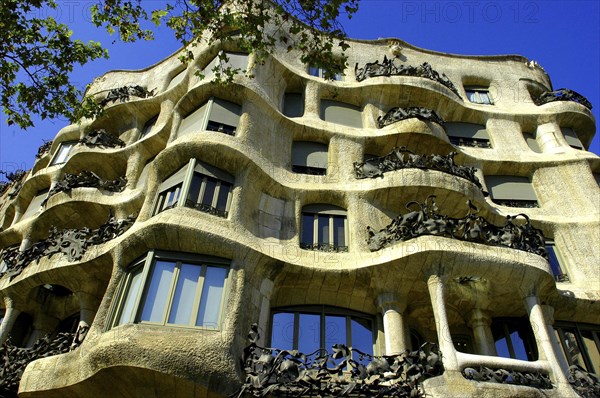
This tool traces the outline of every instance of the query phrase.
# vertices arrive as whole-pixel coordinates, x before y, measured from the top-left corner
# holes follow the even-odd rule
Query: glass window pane
[[[314,238],[314,214],[307,213],[309,214],[303,214],[302,219],[302,231],[301,244],[313,244]]]
[[[227,204],[229,192],[232,186],[232,185],[226,182],[221,181],[221,183],[216,208],[223,211],[227,210]]]
[[[149,288],[144,303],[141,319],[142,321],[157,322],[162,323],[164,311],[168,298],[175,265],[175,263],[163,261],[157,261],[154,267]]]
[[[320,315],[316,314],[299,314],[298,341],[298,350],[305,354],[309,354],[320,348],[321,348],[320,339]]]
[[[501,338],[495,341],[495,345],[497,353],[499,357],[509,358],[511,357],[506,340],[504,337]]]
[[[182,324],[187,325],[189,324],[197,288],[201,267],[197,265],[187,264],[182,264],[178,278],[174,297],[169,316],[168,322],[174,324]]]
[[[326,243],[324,244],[330,243],[329,234],[329,216],[327,215],[319,215],[318,218],[318,243]]]
[[[345,217],[341,216],[333,216],[334,239],[334,245],[339,247],[340,246],[346,246],[345,229]]]
[[[524,360],[528,360],[528,357],[524,342],[518,331],[515,331],[510,334],[510,336],[515,353],[516,359]]]
[[[60,146],[58,153],[52,163],[53,165],[65,163],[67,160],[70,152],[74,145],[73,143],[62,143]]]
[[[466,93],[468,98],[470,102],[476,103],[478,99],[477,94],[475,91],[467,90]]]
[[[480,103],[485,104],[491,104],[491,101],[489,96],[488,93],[484,92],[479,92],[480,102]]]
[[[370,320],[359,318],[353,318],[351,322],[352,349],[357,349],[366,354],[373,355],[373,340],[372,325]],[[353,359],[359,360],[359,356],[357,353],[353,355]],[[368,363],[368,360],[364,359],[364,363]]]
[[[194,173],[189,189],[188,194],[187,200],[191,201],[194,204],[198,203],[199,196],[202,183],[204,176],[198,173]]]
[[[201,202],[200,203],[212,206],[212,203],[217,183],[217,180],[211,177],[206,177],[207,179],[206,185],[203,197]]]
[[[320,69],[316,67],[309,67],[308,71],[309,75],[315,76],[318,77],[320,76]]]
[[[116,323],[116,325],[120,325],[135,321],[134,320],[135,314],[135,307],[134,309],[135,300],[138,295],[139,291],[141,287],[142,273],[143,267],[138,267],[129,277],[129,282],[125,292],[124,293],[125,297],[122,306],[122,310],[119,318]]]
[[[346,330],[346,316],[339,316],[327,315],[325,318],[325,342],[324,347],[328,352],[332,353],[332,346],[335,344],[341,344],[348,345]]]
[[[557,254],[556,253],[554,245],[546,245],[546,249],[548,254],[548,259],[553,275],[558,276],[562,275],[563,273],[561,269]]]
[[[207,267],[204,281],[202,294],[196,324],[196,326],[201,326],[213,328],[217,328],[218,324],[222,298],[223,294],[223,289],[227,271],[226,269],[217,267]]]
[[[165,203],[165,207],[169,207],[174,205],[177,203],[181,189],[181,185],[179,185],[171,189],[167,194],[167,199]]]
[[[281,349],[289,350],[293,349],[294,327],[294,313],[277,313],[273,315],[271,339],[271,347]]]

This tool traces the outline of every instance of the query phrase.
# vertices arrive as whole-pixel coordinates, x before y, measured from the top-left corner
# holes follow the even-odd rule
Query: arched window
[[[348,236],[347,213],[344,209],[335,206],[323,204],[306,205],[302,210],[302,227],[300,243],[301,248],[305,249],[334,252],[348,252]]]
[[[159,188],[159,193],[154,210],[154,215],[171,208],[179,206],[184,206],[196,209],[203,212],[226,218],[228,214],[234,181],[234,177],[217,168],[192,159],[188,164],[165,180]]]
[[[331,353],[333,344],[341,344],[370,355],[374,355],[375,330],[375,320],[372,316],[354,311],[341,308],[325,306],[300,306],[296,307],[277,308],[272,311],[271,334],[271,347],[279,349],[298,350],[306,355],[320,349],[324,349]]]

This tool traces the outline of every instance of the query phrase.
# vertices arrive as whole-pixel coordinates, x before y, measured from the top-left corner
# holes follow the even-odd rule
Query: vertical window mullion
[[[177,261],[174,269],[173,274],[169,288],[168,295],[163,312],[162,320],[162,324],[166,326],[171,311],[171,307],[173,304],[173,299],[174,297],[181,266],[181,261]]]
[[[204,203],[204,196],[206,189],[208,181],[208,177],[206,175],[200,174],[202,176],[202,180],[200,189],[197,201],[197,204],[201,204]]]
[[[222,180],[217,179],[217,182],[211,203],[211,206],[216,209],[222,182],[220,181]]]
[[[148,287],[147,279],[149,274],[150,268],[153,268],[155,259],[155,253],[152,249],[148,254],[143,264],[142,281],[141,280],[142,285],[138,292],[134,303],[135,313],[133,318],[133,322],[137,322],[140,313],[142,309],[140,303],[141,303],[141,299],[145,294]]]
[[[585,364],[590,373],[594,373],[594,367],[591,360],[587,349],[587,345],[585,343],[583,339],[583,336],[579,328],[578,324],[575,324],[576,336],[576,340],[583,358]]]
[[[345,343],[347,347],[349,347],[353,348],[352,337],[352,335],[351,316],[348,315],[344,318],[346,318],[346,341]]]
[[[195,326],[197,321],[198,314],[203,287],[205,279],[207,266],[205,265],[201,265],[201,270],[198,281],[196,294],[194,298],[194,302],[192,308],[192,315],[190,321],[190,326]]]
[[[202,125],[202,130],[206,130],[207,128],[208,121],[210,120],[211,115],[214,101],[214,97],[210,97],[206,105],[206,110],[203,116]]]
[[[183,180],[181,184],[181,191],[178,200],[177,206],[185,206],[189,192],[189,188],[193,177],[196,160],[193,157],[188,163],[187,169]]]
[[[319,215],[318,214],[314,214],[313,225],[313,245],[316,244],[318,245],[320,243],[318,238],[319,230],[318,219]]]
[[[329,243],[332,247],[335,245],[335,241],[334,237],[335,233],[334,228],[334,221],[333,223],[334,218],[333,215],[325,215],[328,217],[329,233]]]
[[[322,308],[320,315],[320,341],[319,348],[327,350],[327,347],[325,347],[326,335],[326,317]]]
[[[294,320],[293,341],[293,348],[294,350],[298,350],[299,344],[299,319],[300,317],[298,312],[294,312]]]
[[[565,336],[563,331],[562,328],[557,328],[557,330],[559,334],[561,346],[563,350],[563,354],[567,361],[569,366],[573,365],[571,358],[569,354],[569,350],[567,346],[566,345]]]
[[[506,322],[503,322],[503,330],[505,338],[507,342],[507,346],[509,351],[509,354],[511,358],[516,359],[516,355],[512,341],[511,335],[508,329],[508,326]]]

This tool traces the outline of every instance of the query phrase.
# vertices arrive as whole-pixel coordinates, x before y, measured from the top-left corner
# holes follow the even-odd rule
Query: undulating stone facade
[[[61,129],[52,143],[41,148],[33,169],[2,186],[0,202],[0,241],[3,357],[2,394],[28,397],[195,397],[261,394],[463,397],[593,397],[599,389],[594,373],[600,371],[600,157],[586,151],[596,128],[587,100],[571,90],[554,90],[544,69],[520,56],[470,57],[423,50],[398,40],[350,41],[349,68],[333,82],[322,79],[323,71],[298,62],[298,53],[283,50],[262,63],[217,41],[195,48],[194,63],[182,66],[176,54],[142,71],[112,71],[96,79],[88,89],[105,108],[105,116]],[[213,69],[228,66],[249,70],[228,84],[215,84]],[[218,51],[226,51],[229,62],[218,62]]]

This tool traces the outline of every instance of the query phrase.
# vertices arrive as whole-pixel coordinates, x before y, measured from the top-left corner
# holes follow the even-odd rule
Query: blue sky
[[[438,51],[470,55],[518,54],[537,61],[551,77],[554,88],[570,88],[585,96],[594,106],[593,112],[597,121],[600,117],[600,2],[595,0],[583,1],[510,1],[430,1],[362,0],[357,14],[344,24],[348,36],[357,39],[398,38],[419,47]],[[89,21],[90,1],[60,1],[58,10],[43,9],[34,15],[41,16],[50,15],[72,27],[75,39],[101,41],[108,49],[112,58],[108,60],[99,60],[79,68],[73,73],[72,80],[82,88],[95,77],[113,69],[135,69],[147,67],[174,52],[179,46],[168,29],[162,28],[157,31],[157,39],[152,42],[125,44],[97,29]],[[65,120],[35,121],[36,127],[24,131],[12,126],[7,126],[3,114],[0,115],[0,170],[11,172],[17,169],[28,169],[33,166],[37,149],[44,141],[52,139],[61,128],[68,124]],[[597,133],[589,150],[600,155],[600,138]],[[159,6],[163,1],[145,1],[148,7]]]

